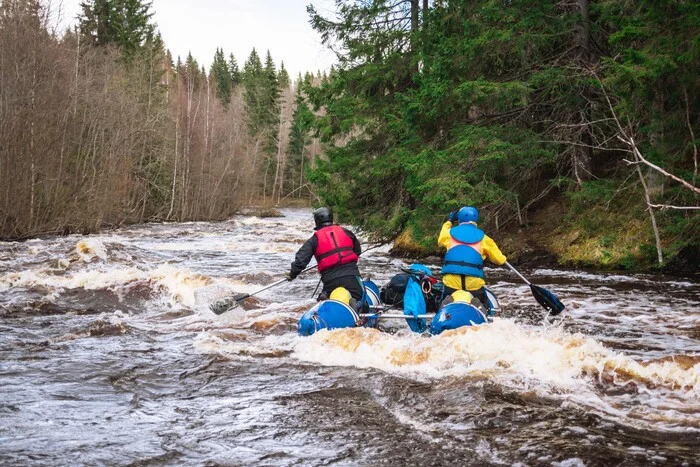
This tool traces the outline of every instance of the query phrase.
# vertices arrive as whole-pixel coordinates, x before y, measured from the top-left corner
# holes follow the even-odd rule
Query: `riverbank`
[[[531,267],[552,267],[575,268],[597,271],[616,271],[658,273],[675,276],[696,277],[700,274],[700,247],[694,244],[676,245],[665,253],[664,263],[661,267],[656,260],[656,253],[647,238],[649,230],[649,219],[633,216],[617,221],[615,212],[600,212],[594,207],[580,214],[580,219],[572,214],[570,205],[564,199],[548,203],[539,209],[530,211],[523,225],[495,231],[487,230],[487,234],[495,240],[503,252],[513,264]],[[442,255],[441,250],[422,247],[408,229],[395,241],[392,255],[416,259]],[[593,224],[595,228],[586,228],[586,223]]]
[[[664,264],[660,267],[655,261],[655,252],[650,250],[648,243],[640,240],[648,231],[648,219],[630,217],[624,222],[612,222],[603,216],[614,217],[615,213],[588,212],[579,215],[585,218],[596,219],[596,230],[582,228],[571,213],[571,207],[563,200],[547,203],[539,209],[530,211],[521,226],[513,226],[495,231],[486,228],[487,234],[493,238],[512,264],[519,266],[573,268],[595,271],[615,271],[657,273],[666,275],[698,278],[700,273],[700,246],[693,244],[686,244],[666,254]],[[444,253],[438,249],[422,246],[427,243],[431,244],[435,239],[424,240],[422,245],[414,236],[411,229],[406,229],[394,242],[391,252],[393,256],[409,259],[417,259],[438,262]],[[261,201],[238,209],[237,214],[265,218],[284,217],[280,209],[292,208],[313,210],[307,200],[289,199],[280,205]],[[72,234],[70,230],[22,238],[4,239],[0,241],[20,241],[36,238],[48,239]],[[118,230],[121,226],[103,226],[100,231]],[[100,232],[84,232],[84,234],[96,234]]]

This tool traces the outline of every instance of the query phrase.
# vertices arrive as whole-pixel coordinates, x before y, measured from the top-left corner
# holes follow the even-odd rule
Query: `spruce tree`
[[[264,81],[263,81],[265,101],[264,104],[266,108],[265,111],[266,116],[265,121],[268,127],[276,129],[279,122],[280,104],[280,99],[281,91],[275,64],[268,49],[266,56],[265,64],[263,72],[264,76]],[[272,146],[276,146],[276,132],[275,130],[275,135],[269,141]]]
[[[80,29],[85,41],[96,46],[103,46],[109,44],[114,44],[120,47],[125,57],[130,58],[138,51],[144,47],[147,41],[152,40],[156,28],[151,22],[153,15],[151,10],[152,2],[143,0],[87,0],[80,4],[82,12],[79,18]]]
[[[284,66],[284,62],[282,60],[280,67],[280,69],[278,73],[277,78],[279,85],[282,88],[286,88],[290,86],[290,78],[288,73]]]
[[[294,108],[287,152],[286,173],[287,188],[289,192],[294,192],[305,184],[306,158],[306,147],[310,138],[310,133],[314,120],[314,116],[307,103],[303,92],[303,82],[301,74],[299,74],[296,85]],[[297,196],[301,196],[301,191],[296,191]]]
[[[111,43],[116,42],[117,36],[116,26],[113,21],[116,15],[116,2],[113,0],[88,0],[80,3],[82,12],[79,18],[80,31],[83,37],[83,41],[94,46],[102,46]]]
[[[243,93],[247,118],[249,133],[256,138],[265,128],[266,124],[265,116],[263,111],[265,102],[263,93],[264,87],[264,75],[261,61],[254,47],[246,61],[245,60],[242,76],[242,82],[244,86],[244,93]]]
[[[190,52],[189,52],[184,64],[183,70],[186,81],[190,87],[192,91],[198,90],[201,84],[202,78],[199,65]]]
[[[228,66],[229,74],[231,78],[232,84],[234,87],[241,83],[241,76],[237,62],[232,52],[229,57]]]
[[[307,71],[304,76],[303,83],[303,85],[309,87],[313,85],[314,78],[312,74],[311,73]]]
[[[268,187],[266,191],[270,191],[274,192],[274,184],[279,161],[275,158],[279,156],[280,132],[281,90],[275,65],[269,50],[267,50],[265,64],[263,71],[263,112],[265,124],[264,149],[267,155],[267,164],[265,170],[265,180],[264,187]]]
[[[217,48],[215,54],[210,70],[210,75],[214,80],[216,84],[215,95],[226,107],[230,103],[233,83],[229,68],[224,55],[223,49]]]
[[[154,13],[150,10],[153,2],[141,0],[120,0],[117,4],[119,13],[116,17],[117,35],[117,42],[127,56],[131,56],[153,37],[155,27],[151,22]]]

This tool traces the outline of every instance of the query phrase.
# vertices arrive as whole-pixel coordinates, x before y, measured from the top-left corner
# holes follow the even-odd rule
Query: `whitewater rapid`
[[[90,236],[72,236],[0,244],[0,349],[4,357],[0,363],[0,459],[6,463],[124,463],[160,459],[166,464],[221,462],[264,465],[381,463],[597,465],[612,463],[694,465],[700,432],[700,293],[695,280],[548,269],[522,270],[531,281],[552,290],[568,307],[558,319],[546,318],[524,283],[504,269],[486,268],[487,279],[505,311],[490,325],[451,331],[432,337],[414,334],[399,320],[391,333],[365,328],[323,331],[307,338],[296,335],[296,321],[313,304],[319,276],[312,272],[261,293],[221,316],[213,315],[207,305],[231,294],[254,292],[282,278],[300,245],[311,235],[313,222],[308,210],[288,209],[280,219],[237,216],[228,222],[139,225]],[[410,262],[389,256],[389,246],[365,246],[359,270],[381,286]],[[426,264],[438,272],[439,264]]]

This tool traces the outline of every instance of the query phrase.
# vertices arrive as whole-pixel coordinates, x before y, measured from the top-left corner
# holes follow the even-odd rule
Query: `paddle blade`
[[[565,308],[564,304],[552,293],[546,289],[531,284],[530,287],[533,295],[539,304],[553,316],[555,316],[562,312]]]
[[[246,298],[250,297],[250,294],[243,294],[232,297],[228,297],[220,300],[210,305],[210,310],[217,315],[223,314],[225,312],[237,306],[238,306],[239,302]]]

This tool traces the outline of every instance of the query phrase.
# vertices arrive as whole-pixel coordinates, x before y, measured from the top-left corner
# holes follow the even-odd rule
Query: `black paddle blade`
[[[225,312],[230,310],[238,305],[240,301],[251,296],[248,294],[243,294],[232,297],[228,297],[220,300],[214,303],[209,306],[210,310],[217,315],[223,314]]]
[[[530,287],[533,295],[539,304],[553,316],[555,316],[562,312],[565,308],[565,306],[556,296],[546,289],[531,284]]]

